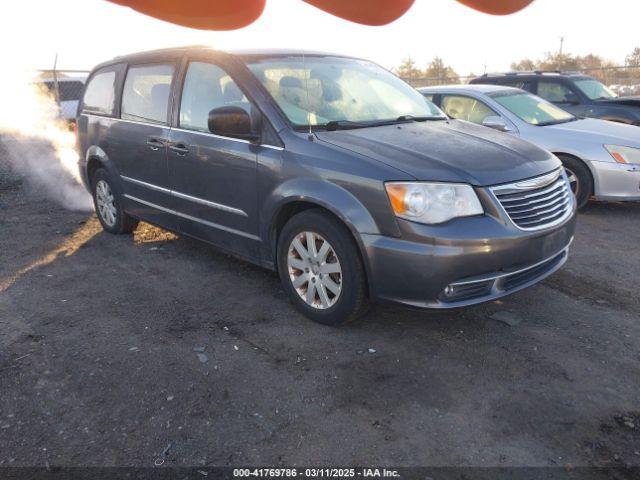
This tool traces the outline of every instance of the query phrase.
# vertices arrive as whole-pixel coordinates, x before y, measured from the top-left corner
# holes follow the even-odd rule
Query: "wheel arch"
[[[365,249],[360,233],[381,234],[380,230],[371,214],[363,204],[352,194],[343,188],[331,182],[321,179],[310,179],[293,179],[280,185],[264,202],[261,211],[261,234],[264,246],[263,255],[267,265],[271,265],[277,271],[277,244],[280,232],[288,220],[293,216],[305,210],[313,208],[321,209],[345,226],[350,233],[356,245],[368,279],[370,274],[370,267]],[[367,279],[368,288],[371,288]]]
[[[99,168],[104,168],[111,175],[116,193],[121,194],[123,193],[123,188],[119,173],[117,169],[104,150],[96,145],[88,147],[85,158],[85,165],[83,174],[86,181],[86,185],[90,191],[92,187],[92,177]]]
[[[333,219],[346,228],[350,235],[355,245],[361,261],[365,269],[365,280],[367,287],[367,292],[371,297],[370,274],[370,270],[365,248],[358,233],[354,228],[340,213],[329,207],[313,200],[305,199],[292,200],[283,204],[274,217],[270,237],[270,247],[274,265],[276,272],[278,269],[278,259],[277,250],[279,236],[289,219],[302,212],[308,210],[318,210]]]
[[[597,177],[591,164],[579,156],[575,154],[562,151],[553,151],[552,153],[558,157],[562,162],[562,157],[569,157],[579,162],[585,166],[590,175],[592,183],[592,187],[593,191],[589,194],[594,195],[597,189]]]

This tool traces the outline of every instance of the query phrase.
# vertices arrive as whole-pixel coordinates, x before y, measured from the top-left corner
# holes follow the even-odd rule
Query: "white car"
[[[598,200],[640,200],[640,127],[591,118],[579,118],[542,99],[523,90],[497,85],[475,85],[420,87],[420,92],[442,109],[449,117],[464,120],[509,133],[531,142],[555,154],[563,162],[579,207],[583,207],[593,195]]]

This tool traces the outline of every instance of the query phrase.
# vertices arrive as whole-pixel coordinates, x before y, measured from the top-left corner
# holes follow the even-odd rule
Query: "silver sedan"
[[[576,117],[545,100],[519,89],[494,85],[457,85],[420,88],[421,93],[438,106],[450,117],[475,123],[521,137],[557,155],[565,166],[579,207],[584,206],[592,196],[599,200],[640,200],[640,127],[622,124],[596,119]]]

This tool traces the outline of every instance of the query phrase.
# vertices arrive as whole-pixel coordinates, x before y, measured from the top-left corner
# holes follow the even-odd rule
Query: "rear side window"
[[[113,115],[115,108],[115,94],[116,72],[112,70],[108,71],[98,72],[92,76],[86,89],[83,102],[83,111],[96,114]]]
[[[123,119],[138,121],[147,121],[157,123],[166,123],[169,100],[174,69],[172,65],[157,65],[131,66],[128,70],[123,92],[121,115]]]
[[[472,122],[481,125],[486,117],[497,115],[493,110],[483,103],[475,99],[466,96],[448,95],[442,96],[442,108],[451,118]]]

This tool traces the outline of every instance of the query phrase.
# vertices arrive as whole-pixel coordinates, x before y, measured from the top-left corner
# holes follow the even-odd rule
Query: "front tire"
[[[278,238],[277,255],[278,271],[283,285],[296,309],[314,321],[325,325],[336,326],[355,320],[366,312],[368,305],[366,275],[357,246],[349,230],[335,218],[319,209],[305,210],[291,218],[284,227]]]
[[[95,173],[92,179],[92,192],[96,214],[104,230],[113,234],[119,234],[130,233],[137,227],[138,221],[128,215],[123,208],[121,199],[115,192],[112,178],[105,169],[100,168]]]
[[[558,157],[562,162],[566,172],[573,193],[576,199],[577,209],[584,209],[593,193],[593,181],[588,167],[581,161],[573,157],[562,155],[558,155]]]

